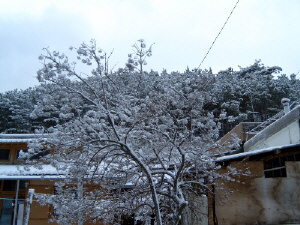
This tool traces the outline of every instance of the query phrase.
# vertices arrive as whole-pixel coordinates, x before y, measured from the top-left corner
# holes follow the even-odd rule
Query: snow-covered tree
[[[249,120],[262,121],[275,114],[281,110],[280,100],[284,97],[289,97],[293,102],[299,99],[300,81],[296,78],[295,74],[288,76],[284,74],[278,74],[281,69],[275,66],[271,67],[266,67],[259,61],[255,61],[254,64],[244,68],[241,67],[236,71],[231,68],[213,74],[211,70],[206,70],[200,71],[187,69],[184,73],[172,72],[169,75],[165,70],[160,75],[152,71],[148,73],[143,71],[143,66],[147,57],[151,55],[151,47],[147,49],[144,40],[139,40],[136,44],[130,60],[133,71],[129,70],[130,65],[127,65],[127,69],[121,69],[117,72],[118,76],[119,82],[126,82],[126,88],[134,90],[142,97],[147,89],[150,87],[158,88],[156,84],[148,86],[144,81],[143,75],[154,78],[153,82],[160,83],[162,78],[170,76],[169,81],[174,84],[179,83],[184,91],[196,92],[205,95],[205,103],[203,107],[206,112],[211,112],[216,116],[220,114],[229,116],[222,120],[222,128],[220,134],[223,135],[227,132],[237,123],[244,120]],[[29,133],[38,128],[53,126],[60,122],[59,115],[59,108],[55,109],[56,105],[51,104],[52,98],[63,98],[59,93],[63,94],[57,85],[49,83],[47,86],[40,86],[23,90],[16,90],[0,93],[0,133]],[[112,53],[108,55],[101,49],[93,50],[86,44],[85,49],[81,48],[77,57],[81,64],[80,68],[87,74],[106,76],[109,78],[109,70],[108,63]],[[37,101],[44,102],[43,117],[41,112],[37,118],[36,112],[31,113]],[[44,96],[41,94],[46,88],[50,94],[51,91],[57,95]],[[86,72],[91,65],[92,62],[95,70],[88,73]],[[135,73],[135,69],[140,74],[140,78],[136,75],[128,76],[128,73]],[[95,54],[99,54],[97,60],[91,60]],[[132,89],[133,85],[137,88]],[[92,43],[96,44],[93,39]]]
[[[146,58],[153,56],[152,55],[152,49],[153,43],[148,49],[144,40],[145,39],[140,39],[132,46],[133,48],[133,53],[129,54],[128,55],[128,59],[126,65],[126,66],[129,71],[134,71],[135,69],[139,69],[138,70],[141,75],[144,72],[143,67],[148,64],[147,63]]]
[[[0,92],[0,133],[28,133],[32,132],[34,125],[34,121],[30,118],[30,114],[33,109],[35,104],[38,97],[38,92],[34,88],[29,88],[25,90],[15,90],[6,92],[2,94]]]
[[[118,215],[134,215],[137,221],[143,222],[155,219],[155,224],[182,224],[188,220],[183,218],[190,205],[187,196],[201,196],[209,191],[209,186],[219,176],[210,150],[214,145],[219,133],[219,123],[213,114],[205,112],[202,107],[211,99],[200,80],[203,74],[197,73],[175,77],[167,74],[160,76],[155,73],[145,73],[141,78],[140,73],[103,73],[102,58],[94,40],[89,44],[82,44],[77,50],[78,60],[91,67],[90,74],[77,72],[76,62],[70,62],[66,55],[46,49],[39,58],[43,64],[43,68],[38,71],[38,78],[44,91],[43,97],[32,113],[33,118],[44,117],[54,115],[55,124],[44,131],[49,135],[45,142],[32,143],[27,154],[34,154],[48,147],[52,153],[41,159],[40,163],[50,163],[69,177],[63,183],[58,185],[56,195],[40,196],[40,200],[51,204],[59,211],[54,218],[62,224],[83,223],[88,220],[96,220],[102,218],[105,222],[118,223]],[[69,209],[62,209],[58,203],[57,199],[67,199],[68,195],[81,201],[76,201],[80,210],[75,210],[72,203]],[[77,218],[72,214],[64,213],[68,211],[77,212]],[[199,212],[194,212],[193,217],[199,216]],[[76,190],[76,194],[67,190]],[[94,185],[98,188],[88,188]]]
[[[234,120],[238,122],[243,120],[252,121],[263,121],[279,112],[282,108],[280,102],[282,98],[287,96],[294,101],[299,98],[299,81],[292,76],[289,78],[285,75],[279,75],[281,68],[276,66],[268,67],[263,64],[258,60],[251,65],[244,68],[240,67],[239,70],[235,71],[231,68],[217,73],[215,77],[216,81],[211,93],[213,97],[215,106],[213,110],[220,113],[224,111],[229,115],[233,116]],[[228,125],[227,120],[224,120],[226,126]],[[230,130],[225,129],[225,133]]]

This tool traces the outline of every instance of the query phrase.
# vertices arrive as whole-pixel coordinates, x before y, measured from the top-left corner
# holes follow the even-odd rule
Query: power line
[[[206,58],[212,48],[216,41],[219,36],[223,30],[229,19],[233,13],[236,7],[239,2],[239,0],[238,0],[230,13],[221,29],[212,43],[209,49],[201,62],[197,69],[198,70],[199,70],[202,64]]]

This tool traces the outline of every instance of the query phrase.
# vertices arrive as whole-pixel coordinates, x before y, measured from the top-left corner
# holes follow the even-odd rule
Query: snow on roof
[[[45,135],[43,134],[0,134],[0,143],[27,143],[37,138],[45,137]]]
[[[65,179],[66,177],[67,176],[62,175],[58,175],[38,176],[10,176],[0,175],[0,179],[3,180],[52,180]]]
[[[26,179],[30,180],[39,179],[55,179],[72,178],[69,173],[67,169],[62,167],[59,169],[51,165],[47,164],[40,165],[36,166],[32,165],[21,165],[17,164],[11,165],[6,165],[8,164],[2,165],[0,163],[0,179]],[[103,166],[100,166],[95,169],[96,168],[91,168],[86,174],[86,175],[91,177],[95,177],[95,174],[99,175],[103,170]]]
[[[56,168],[50,165],[42,165],[40,169],[30,165],[0,165],[0,179],[39,179],[58,178],[62,178],[66,175],[63,174],[58,172]]]
[[[274,151],[275,150],[284,149],[297,146],[300,146],[300,143],[295,144],[280,146],[271,147],[263,149],[256,150],[247,152],[225,156],[219,157],[214,161],[219,162],[220,162],[232,160],[245,157],[249,157],[249,156],[262,154]]]
[[[45,136],[42,134],[0,134],[0,139],[22,139],[35,138]]]
[[[27,143],[33,140],[34,139],[0,139],[0,143]]]

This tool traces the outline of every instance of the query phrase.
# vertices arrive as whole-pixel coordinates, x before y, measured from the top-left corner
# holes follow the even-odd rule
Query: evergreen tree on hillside
[[[30,117],[31,112],[32,112],[37,101],[38,95],[37,89],[29,88],[25,90],[17,90],[9,91],[3,94],[0,94],[0,111],[1,109],[0,118],[0,133],[28,133],[33,132],[34,128],[34,121]]]
[[[160,74],[153,71],[149,72],[143,71],[143,77],[132,75],[135,72],[131,72],[126,69],[119,69],[119,71],[111,74],[103,73],[110,76],[114,76],[114,81],[120,87],[124,84],[128,85],[127,92],[135,92],[141,96],[146,96],[150,87],[158,91],[162,90],[162,85],[167,82],[173,86],[182,96],[202,99],[203,108],[206,113],[210,112],[216,116],[226,114],[229,119],[224,119],[222,123],[229,124],[229,128],[223,132],[226,132],[236,123],[243,120],[254,121],[262,121],[275,114],[282,109],[280,102],[283,97],[288,97],[293,102],[298,100],[300,91],[300,82],[293,73],[289,78],[284,74],[280,74],[281,68],[276,66],[272,67],[266,67],[259,61],[255,61],[254,64],[236,71],[231,68],[213,74],[211,70],[202,70],[200,71],[187,69],[184,73],[176,72],[167,73],[165,70]],[[59,110],[55,104],[52,104],[56,95],[50,93],[60,93],[57,84],[43,84],[34,89],[30,88],[25,90],[15,90],[4,93],[0,93],[0,133],[29,133],[38,128],[49,127],[60,123]],[[37,117],[35,112],[31,113],[37,104],[45,104],[44,115]],[[184,113],[189,113],[189,106],[182,106]],[[149,85],[145,85],[140,79],[147,79]],[[46,93],[48,97],[44,97]],[[83,108],[85,106],[77,106]],[[48,106],[48,113],[46,109]]]

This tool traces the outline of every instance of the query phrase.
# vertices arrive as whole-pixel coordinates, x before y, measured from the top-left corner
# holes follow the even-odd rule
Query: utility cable
[[[204,57],[201,62],[197,69],[198,70],[199,70],[204,61],[208,55],[210,51],[215,43],[217,39],[220,35],[228,21],[233,13],[236,7],[239,2],[239,0],[238,0],[233,8],[230,13],[221,29],[212,43],[209,49]]]

